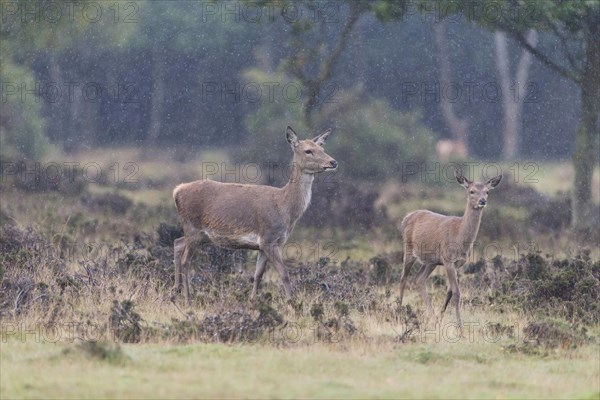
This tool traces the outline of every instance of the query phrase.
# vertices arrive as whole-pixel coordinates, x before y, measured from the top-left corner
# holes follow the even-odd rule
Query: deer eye
[[[470,193],[473,194],[476,192],[474,190],[470,190]]]
[[[312,150],[311,150],[305,150],[305,154],[311,154],[312,156],[313,152]]]

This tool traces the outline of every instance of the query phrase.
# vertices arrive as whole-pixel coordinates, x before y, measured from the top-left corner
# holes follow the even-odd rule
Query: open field
[[[289,398],[571,398],[598,399],[598,346],[591,346],[571,351],[559,350],[545,357],[513,354],[503,349],[504,343],[448,343],[333,345],[320,344],[279,348],[266,345],[191,344],[187,345],[153,344],[122,345],[115,360],[91,356],[73,344],[38,344],[11,339],[2,345],[2,398]]]
[[[366,227],[344,216],[349,203],[339,216],[331,215],[332,225],[321,226],[318,214],[300,219],[286,256],[296,298],[285,301],[277,274],[270,268],[258,299],[248,301],[255,254],[242,255],[243,273],[233,273],[234,254],[223,250],[196,254],[191,308],[173,296],[172,240],[180,234],[170,192],[176,181],[190,180],[203,172],[199,157],[178,164],[135,150],[73,155],[82,165],[93,160],[107,172],[118,161],[121,174],[126,161],[136,163],[136,181],[126,181],[122,176],[39,189],[36,183],[7,179],[2,182],[0,217],[0,325],[0,398],[342,398],[600,398],[600,250],[592,237],[582,238],[568,232],[563,214],[557,211],[569,187],[555,182],[557,172],[569,177],[568,164],[540,164],[538,184],[506,181],[490,195],[490,207],[484,214],[476,255],[460,272],[464,330],[457,336],[454,312],[448,311],[439,321],[426,314],[417,292],[410,286],[403,305],[397,302],[402,248],[394,224],[410,210],[423,207],[459,215],[464,208],[464,190],[452,182],[393,181],[373,188],[378,194],[371,209],[374,226]],[[445,272],[440,268],[429,281],[428,291],[437,310],[445,297]],[[316,184],[314,208],[327,191]],[[200,156],[220,163],[224,154],[206,154]],[[485,253],[492,243],[502,252]]]
[[[0,399],[399,399],[600,399],[600,23],[600,0],[556,1],[337,0],[168,0],[55,1],[0,0]]]

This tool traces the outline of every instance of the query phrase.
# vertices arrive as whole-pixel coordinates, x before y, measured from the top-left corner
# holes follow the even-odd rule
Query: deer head
[[[474,182],[469,180],[463,176],[462,170],[458,169],[455,169],[454,175],[460,185],[464,187],[468,193],[468,203],[471,208],[476,209],[483,209],[487,204],[488,192],[499,184],[502,178],[502,174],[490,179],[486,182]]]
[[[304,174],[316,174],[328,170],[336,170],[338,163],[324,151],[323,146],[327,139],[331,133],[331,128],[312,139],[299,140],[296,134],[292,128],[288,126],[286,132],[287,140],[293,151],[293,165],[299,168],[300,172]]]

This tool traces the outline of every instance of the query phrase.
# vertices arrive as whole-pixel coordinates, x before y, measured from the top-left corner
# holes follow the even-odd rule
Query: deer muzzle
[[[324,169],[333,169],[333,170],[337,168],[338,164],[339,163],[335,160],[331,160],[333,161],[330,161],[329,165],[325,166]]]

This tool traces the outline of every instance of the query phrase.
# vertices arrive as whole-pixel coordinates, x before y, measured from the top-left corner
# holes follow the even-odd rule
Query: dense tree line
[[[127,143],[150,140],[168,143],[200,146],[237,144],[246,137],[245,116],[268,100],[268,87],[256,82],[244,82],[243,70],[254,67],[275,71],[293,46],[294,30],[278,9],[272,22],[264,15],[255,23],[256,15],[243,15],[244,3],[237,3],[227,15],[220,5],[208,16],[205,2],[119,2],[121,14],[116,21],[105,5],[102,21],[91,21],[89,15],[78,15],[85,26],[72,37],[75,21],[59,21],[67,27],[50,43],[37,44],[35,40],[14,39],[17,30],[29,29],[32,35],[44,35],[53,28],[39,10],[38,21],[21,21],[24,5],[17,3],[18,11],[2,16],[10,23],[3,28],[3,41],[15,40],[11,53],[15,64],[27,69],[37,82],[33,85],[3,75],[3,94],[9,101],[16,97],[37,98],[46,136],[67,149],[105,144]],[[502,104],[493,51],[493,34],[463,18],[448,23],[448,39],[454,73],[449,86],[440,84],[433,34],[437,15],[405,14],[399,20],[384,23],[372,13],[364,13],[349,34],[338,63],[334,65],[327,85],[320,88],[321,101],[335,101],[339,91],[359,83],[364,86],[363,95],[386,99],[394,108],[402,111],[421,110],[424,123],[441,137],[450,137],[439,104],[443,98],[451,98],[460,114],[468,116],[472,124],[470,141],[473,154],[484,157],[501,157],[502,131]],[[523,104],[523,136],[518,150],[521,156],[548,157],[567,157],[572,153],[579,106],[577,87],[539,63],[534,63],[528,85],[510,93]],[[309,22],[315,21],[325,26],[324,44],[333,47],[348,12],[343,5],[325,2],[321,6],[322,16],[305,16]],[[539,45],[549,51],[560,45],[551,36],[542,34]],[[306,93],[298,100],[294,93],[285,98],[281,93],[275,93],[274,101],[304,101],[308,98]],[[513,59],[519,55],[518,45],[512,41],[508,46]],[[257,94],[254,84],[260,85],[262,93]],[[131,21],[124,21],[129,11]],[[296,67],[301,62],[292,58]],[[280,87],[292,80],[283,80]]]
[[[591,177],[583,165],[595,163],[593,149],[597,149],[597,96],[598,68],[592,68],[598,42],[598,2],[578,1],[544,5],[514,0],[480,2],[509,12],[492,15],[468,11],[473,2],[452,2],[454,9],[439,1],[279,1],[193,2],[180,1],[54,2],[31,2],[16,0],[2,3],[2,26],[0,33],[2,56],[2,118],[0,132],[2,157],[39,157],[46,140],[68,151],[104,145],[137,144],[199,148],[214,146],[238,147],[242,142],[256,139],[263,127],[274,121],[300,125],[315,131],[327,124],[348,127],[349,115],[374,116],[362,129],[377,131],[378,118],[387,125],[381,144],[387,148],[395,125],[387,114],[394,113],[418,116],[419,134],[438,139],[458,137],[452,120],[460,125],[471,156],[489,158],[514,157],[544,159],[567,158],[574,154],[583,197],[589,195]],[[506,112],[510,103],[518,103],[518,123],[507,129],[512,114]],[[523,67],[524,50],[532,56],[525,75],[510,70]],[[417,146],[415,152],[421,154],[429,138]],[[528,76],[526,82],[516,82],[518,76]],[[507,131],[519,136],[507,141]],[[582,144],[576,151],[576,136]]]

